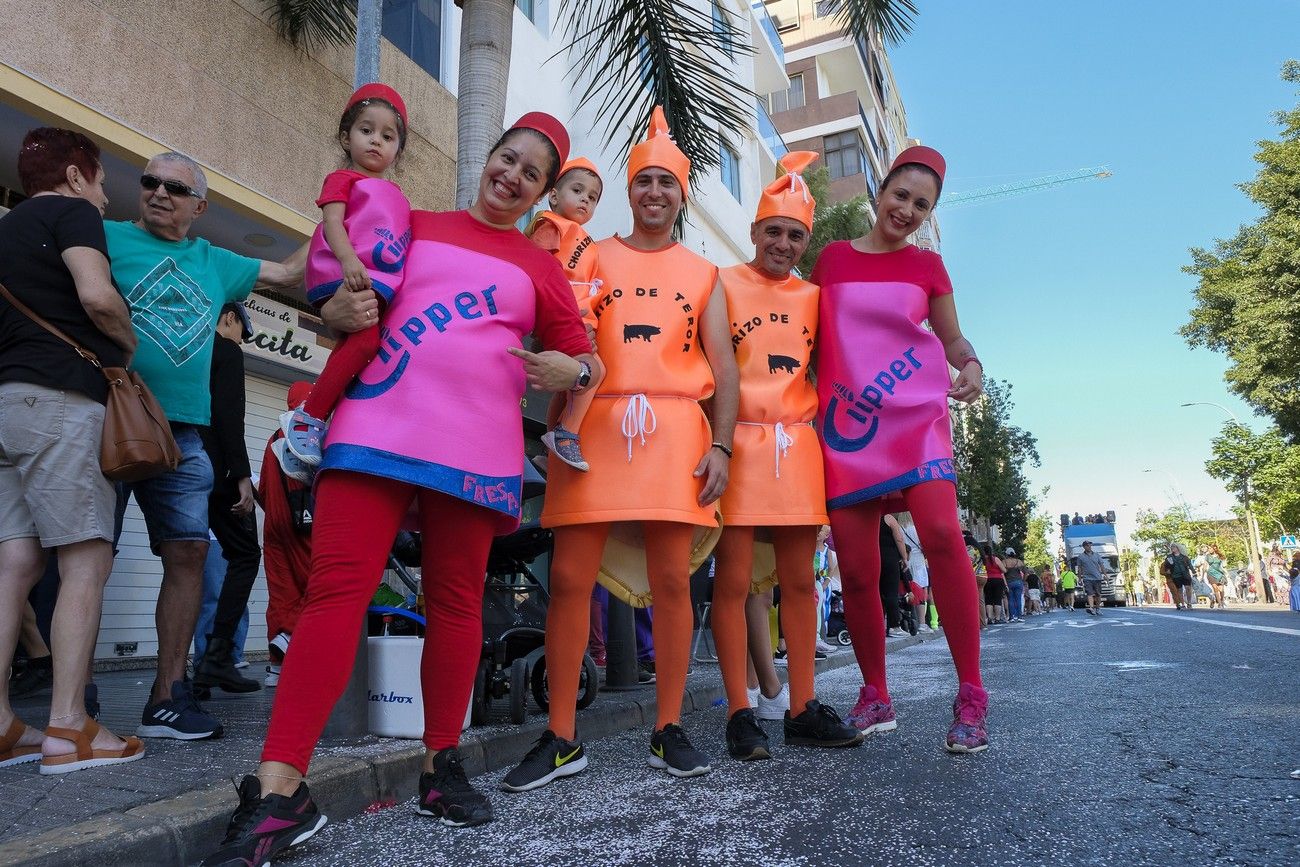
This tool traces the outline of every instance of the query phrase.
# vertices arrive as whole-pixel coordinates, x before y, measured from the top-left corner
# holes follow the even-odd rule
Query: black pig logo
[[[638,338],[642,339],[648,343],[651,342],[652,335],[656,335],[661,333],[661,329],[657,326],[641,324],[626,324],[623,329],[623,338],[625,343],[629,343]]]
[[[779,370],[784,370],[793,375],[796,369],[801,366],[800,362],[795,358],[787,356],[768,354],[769,372],[774,374]]]

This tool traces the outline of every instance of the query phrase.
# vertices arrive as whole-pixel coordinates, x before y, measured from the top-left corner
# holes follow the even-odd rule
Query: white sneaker
[[[757,687],[751,689],[747,689],[748,704],[750,708],[757,708],[761,694],[761,689]]]
[[[269,642],[270,646],[279,649],[282,654],[287,653],[291,637],[288,633],[280,632]]]
[[[756,718],[764,720],[783,720],[790,707],[789,687],[784,683],[779,693],[774,698],[769,698],[761,694],[760,689],[755,709]]]
[[[274,687],[278,686],[278,682],[281,670],[280,666],[268,665],[266,668],[267,673],[263,682],[265,687]]]
[[[821,640],[818,640],[815,648],[816,650],[828,655],[838,652],[839,648],[833,646]]]
[[[247,660],[241,660],[235,663],[234,668],[241,670],[248,668],[249,664]]]

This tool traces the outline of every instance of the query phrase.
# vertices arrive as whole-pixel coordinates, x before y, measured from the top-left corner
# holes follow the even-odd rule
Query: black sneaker
[[[171,687],[171,699],[147,705],[143,712],[141,725],[135,731],[139,737],[168,738],[184,740],[192,740],[221,737],[223,728],[216,718],[203,709],[194,695],[189,681],[174,681]]]
[[[559,778],[575,775],[587,767],[587,760],[581,742],[561,740],[554,732],[548,729],[538,739],[522,760],[502,781],[500,786],[504,791],[523,792],[539,788]]]
[[[777,650],[773,656],[774,665],[783,666],[787,665],[787,652],[784,650]]]
[[[802,745],[826,747],[854,747],[862,744],[866,736],[854,726],[844,723],[833,708],[812,700],[805,705],[805,710],[795,717],[786,712],[784,723],[784,742],[788,745]]]
[[[9,681],[9,697],[12,699],[34,694],[52,687],[52,655],[40,657],[28,660],[26,666],[12,676]]]
[[[306,784],[301,782],[292,796],[274,795],[260,796],[260,783],[256,776],[245,776],[238,788],[240,803],[230,821],[221,848],[202,862],[202,867],[269,867],[273,857],[313,836],[327,823],[327,817],[319,812],[311,798]]]
[[[653,732],[650,745],[649,765],[654,768],[665,770],[672,776],[683,778],[698,776],[710,772],[711,768],[706,757],[692,746],[680,726],[676,724],[668,724],[661,730]]]
[[[484,824],[493,818],[490,801],[469,783],[458,749],[452,747],[435,754],[433,761],[434,771],[421,774],[419,781],[419,801],[416,809],[419,814],[438,818],[443,824],[454,827],[464,827]]]
[[[645,684],[654,683],[657,678],[655,668],[655,664],[653,660],[638,662],[638,684]]]
[[[827,659],[829,657],[826,653],[819,650],[815,650],[814,655],[814,660],[819,661]]]
[[[734,758],[744,761],[770,759],[769,739],[764,731],[758,725],[752,709],[744,708],[733,714],[727,723],[725,734],[728,752]]]

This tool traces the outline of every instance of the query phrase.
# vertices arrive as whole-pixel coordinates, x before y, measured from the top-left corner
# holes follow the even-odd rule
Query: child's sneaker
[[[589,471],[589,463],[582,456],[578,435],[566,429],[558,424],[554,429],[543,434],[541,440],[548,448],[553,453],[568,465],[582,472]]]
[[[988,749],[989,741],[985,725],[987,713],[988,695],[986,690],[967,683],[962,683],[953,706],[954,719],[946,738],[946,748],[949,752],[960,753],[974,753]]]
[[[311,484],[314,474],[313,469],[289,450],[284,439],[274,440],[271,446],[273,454],[277,459],[285,476],[303,484]]]
[[[328,426],[325,422],[308,414],[301,408],[286,411],[280,418],[281,427],[289,450],[301,461],[312,467],[321,465],[323,441]]]
[[[877,732],[891,731],[897,728],[896,718],[891,703],[881,700],[878,692],[874,686],[866,685],[861,687],[858,701],[845,720],[867,735]]]

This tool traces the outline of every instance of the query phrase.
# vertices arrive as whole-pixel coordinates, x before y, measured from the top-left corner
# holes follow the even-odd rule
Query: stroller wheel
[[[510,670],[509,705],[510,721],[515,724],[522,724],[525,720],[526,716],[528,689],[528,664],[525,658],[521,657],[513,660]]]
[[[489,692],[490,665],[486,659],[480,661],[476,675],[472,697],[471,721],[472,725],[485,725],[488,721],[488,716],[491,698]]]
[[[599,671],[589,654],[584,654],[579,681],[576,708],[580,710],[590,705],[595,699],[599,691]],[[546,666],[546,659],[543,655],[534,665],[530,677],[533,695],[539,706],[544,711],[549,710],[549,687]]]
[[[849,646],[852,644],[852,640],[847,629],[843,629],[838,632],[836,639],[841,646]]]

